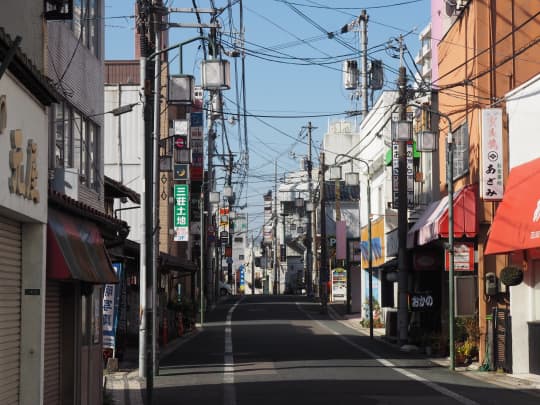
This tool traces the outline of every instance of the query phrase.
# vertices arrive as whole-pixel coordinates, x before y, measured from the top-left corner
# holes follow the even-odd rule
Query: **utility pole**
[[[363,9],[359,18],[361,25],[361,63],[362,67],[361,80],[362,102],[362,117],[364,120],[368,113],[368,100],[367,59],[367,46],[368,42],[367,33],[367,23],[369,18],[367,14],[365,9]]]
[[[145,378],[147,374],[146,363],[147,356],[146,349],[146,332],[148,315],[146,302],[147,294],[147,284],[146,275],[149,262],[146,249],[149,233],[147,224],[151,209],[150,191],[147,187],[148,184],[147,177],[151,152],[148,148],[148,129],[150,114],[148,99],[149,94],[146,84],[147,71],[146,63],[146,59],[150,52],[148,49],[147,33],[148,5],[146,1],[140,0],[137,3],[137,12],[139,16],[138,32],[139,36],[140,52],[140,75],[141,95],[143,106],[143,119],[144,123],[141,133],[141,149],[144,155],[141,173],[141,177],[143,181],[143,186],[141,200],[141,209],[143,213],[141,220],[141,234],[145,236],[141,238],[140,249],[140,269],[139,280],[140,278],[139,298],[140,306],[139,311],[140,315],[139,330],[139,377]]]
[[[328,294],[329,269],[328,264],[327,237],[326,232],[326,207],[325,184],[325,174],[326,170],[325,163],[325,156],[324,152],[321,152],[320,185],[320,212],[321,244],[320,267],[319,277],[320,291],[320,295],[322,307],[321,309],[324,314],[327,310]]]
[[[153,162],[152,192],[153,202],[153,218],[152,222],[153,250],[153,261],[151,289],[152,327],[152,370],[154,376],[159,375],[159,348],[157,340],[158,332],[157,293],[157,262],[159,255],[159,173],[159,160],[158,156],[159,142],[161,135],[161,124],[160,126],[161,115],[161,53],[160,53],[162,45],[161,41],[162,35],[161,27],[162,17],[158,10],[162,4],[162,0],[153,0],[153,10],[154,58],[154,70],[153,109],[153,136],[152,140],[153,146],[152,150]]]
[[[277,192],[277,160],[275,160],[274,169],[275,174],[274,183],[274,208],[273,213],[274,211],[273,225],[274,223],[273,230],[273,242],[274,240],[273,258],[274,278],[273,293],[277,295],[277,288],[276,281],[278,277],[277,251]]]
[[[200,217],[200,279],[200,323],[202,328],[204,320],[204,283],[204,279],[205,259],[204,261],[205,254],[205,250],[204,241],[206,237],[204,217],[204,194],[205,193],[201,192],[199,201]],[[203,174],[203,180],[204,178],[204,172]]]
[[[252,295],[255,295],[255,256],[254,241],[254,237],[252,232],[251,249],[251,263],[252,281],[252,285],[251,292],[252,290]]]
[[[307,213],[307,217],[306,244],[307,253],[306,262],[307,269],[306,276],[306,284],[308,297],[313,295],[313,244],[312,221],[312,217],[314,210]],[[312,182],[312,130],[317,128],[312,126],[312,122],[308,122],[307,130],[308,138],[308,155],[307,164],[308,186],[308,200],[313,209]]]
[[[408,339],[408,278],[409,268],[407,246],[408,218],[407,170],[407,141],[398,141],[398,148],[399,169],[398,178],[398,191],[399,195],[398,202],[398,266],[399,270],[398,289],[398,336],[401,344],[405,344]],[[399,42],[400,46],[400,64],[398,82],[400,113],[400,120],[405,121],[407,118],[406,110],[407,100],[407,84],[406,69],[403,63],[403,38],[400,36]]]
[[[143,110],[144,118],[144,134],[143,138],[144,150],[143,180],[144,186],[143,209],[144,235],[141,245],[140,304],[141,317],[139,335],[139,373],[142,377],[146,377],[146,404],[152,404],[154,371],[155,366],[154,359],[155,350],[154,341],[155,337],[154,320],[155,299],[153,277],[155,270],[156,263],[154,237],[155,202],[154,185],[155,156],[153,134],[155,124],[153,120],[154,111],[154,100],[157,95],[152,88],[152,80],[155,76],[154,67],[149,59],[155,49],[155,39],[153,35],[155,31],[151,18],[155,18],[150,0],[141,0],[137,3],[140,20],[139,29],[141,52],[141,83],[143,91],[144,106]]]

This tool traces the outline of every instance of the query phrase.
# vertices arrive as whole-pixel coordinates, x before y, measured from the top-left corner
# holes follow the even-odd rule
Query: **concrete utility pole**
[[[252,282],[252,286],[251,291],[252,289],[252,295],[255,295],[255,256],[254,241],[254,237],[252,232],[251,249],[251,264]]]
[[[140,251],[140,312],[141,316],[139,334],[139,375],[146,378],[146,403],[152,404],[154,365],[153,357],[154,339],[153,319],[154,315],[154,291],[153,276],[156,264],[154,238],[154,213],[155,209],[154,182],[154,171],[155,163],[153,135],[154,125],[153,118],[154,96],[150,80],[155,74],[154,67],[149,59],[155,47],[153,34],[155,29],[150,20],[153,15],[152,5],[149,0],[140,0],[138,4],[139,22],[138,30],[140,37],[140,50],[141,82],[144,106],[143,110],[144,118],[143,149],[144,153],[143,178],[144,189],[142,201],[143,209],[143,236]]]
[[[307,212],[306,248],[307,252],[306,263],[306,287],[308,296],[313,296],[313,244],[312,221],[312,217],[314,210],[310,212]],[[308,138],[308,156],[307,163],[308,185],[308,200],[313,209],[312,174],[312,130],[317,128],[312,126],[312,122],[308,122],[307,130]]]
[[[161,41],[162,35],[161,25],[162,17],[157,10],[162,4],[162,0],[153,0],[154,12],[153,11],[154,47],[154,77],[153,100],[153,131],[152,146],[153,168],[152,186],[153,208],[152,230],[153,244],[153,261],[151,289],[152,325],[152,367],[153,375],[159,375],[159,348],[157,340],[158,332],[157,293],[157,261],[159,257],[159,183],[159,160],[158,155],[161,126],[160,124],[161,116],[161,52],[162,45]]]
[[[205,236],[204,207],[204,194],[205,193],[201,192],[199,201],[200,217],[200,279],[200,323],[202,328],[204,320],[204,301],[205,293],[204,282],[205,256],[205,246],[204,242],[206,235]],[[204,180],[204,173],[203,178]]]
[[[277,295],[277,288],[276,281],[278,277],[277,246],[277,186],[277,160],[275,160],[274,168],[275,174],[274,183],[274,207],[273,214],[274,212],[273,225],[274,225],[273,230],[273,243],[274,247],[273,252],[273,260],[274,276],[274,280],[273,293]]]
[[[398,334],[400,343],[405,344],[408,340],[408,278],[409,268],[407,246],[408,218],[407,172],[407,142],[403,141],[398,141],[399,170],[398,177],[398,191],[399,195],[398,204],[398,266],[399,270],[398,289]],[[407,84],[406,69],[403,63],[403,38],[400,36],[399,42],[400,46],[400,64],[398,82],[399,99],[400,109],[400,120],[405,121],[407,118],[406,110],[407,100]]]
[[[143,184],[143,189],[141,197],[141,210],[143,214],[141,218],[141,235],[145,236],[141,238],[140,249],[139,299],[140,303],[139,314],[140,314],[139,331],[139,377],[146,378],[146,328],[147,318],[146,297],[147,293],[146,272],[147,267],[146,240],[148,235],[146,226],[147,216],[151,209],[148,205],[146,179],[148,156],[151,152],[146,149],[147,143],[146,129],[147,125],[148,107],[147,97],[145,85],[146,69],[146,58],[147,52],[146,47],[145,32],[144,23],[141,21],[140,31],[140,53],[141,101],[144,107],[144,124],[140,135],[141,149],[144,154],[144,163],[141,167],[141,177]],[[140,20],[144,21],[143,16],[139,14],[141,16]]]
[[[362,10],[359,20],[361,24],[361,63],[362,67],[361,78],[362,104],[362,117],[363,119],[367,116],[368,112],[368,83],[367,60],[367,46],[368,42],[367,33],[367,23],[369,18],[366,12],[366,10]]]
[[[329,278],[328,255],[327,245],[326,224],[326,207],[325,184],[325,174],[326,170],[325,163],[325,155],[323,151],[321,154],[320,183],[320,212],[321,244],[320,267],[319,277],[320,293],[322,308],[322,312],[326,314],[328,299],[328,284]]]

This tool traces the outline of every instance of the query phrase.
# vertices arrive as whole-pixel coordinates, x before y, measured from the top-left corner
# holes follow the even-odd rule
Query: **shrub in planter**
[[[501,270],[500,275],[500,279],[502,283],[508,286],[515,286],[520,284],[523,280],[523,271],[521,268],[514,266],[507,266]]]

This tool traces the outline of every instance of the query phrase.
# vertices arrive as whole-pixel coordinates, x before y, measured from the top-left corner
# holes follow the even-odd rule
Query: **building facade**
[[[26,25],[11,33],[0,28],[0,62],[7,68],[0,80],[0,147],[3,163],[0,167],[0,267],[0,344],[3,348],[0,352],[0,375],[3,381],[0,390],[0,402],[7,404],[39,404],[43,402],[44,379],[42,366],[48,354],[43,350],[46,295],[46,265],[47,197],[48,183],[47,174],[48,124],[47,108],[56,101],[57,95],[43,74],[42,57],[37,50],[43,39],[39,34],[28,40],[23,51],[14,40],[17,35],[29,39],[35,32]],[[10,50],[14,50],[14,56],[10,61],[6,57]],[[25,54],[26,50],[36,58],[36,63]],[[0,27],[8,20],[5,15],[0,20]]]

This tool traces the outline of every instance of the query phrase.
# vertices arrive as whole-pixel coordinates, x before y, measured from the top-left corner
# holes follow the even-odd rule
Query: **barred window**
[[[99,0],[74,0],[73,7],[73,12],[72,29],[76,37],[80,40],[81,44],[90,50],[93,55],[99,56],[98,41],[98,35],[100,23],[99,12]]]
[[[50,108],[51,127],[54,141],[54,147],[51,158],[54,158],[54,167],[65,167],[77,169],[81,178],[81,182],[94,190],[99,191],[101,178],[99,169],[100,161],[100,130],[99,126],[89,119],[85,117],[78,111],[65,102],[62,102]]]

